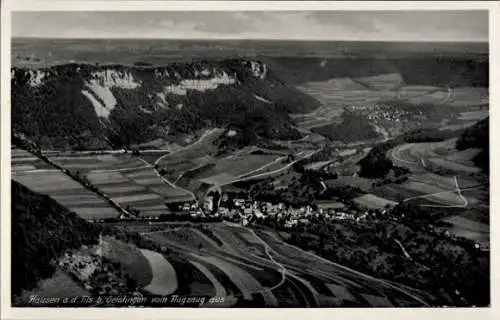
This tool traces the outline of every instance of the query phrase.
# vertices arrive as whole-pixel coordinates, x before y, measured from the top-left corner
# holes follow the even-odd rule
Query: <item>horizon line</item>
[[[490,40],[469,40],[465,41],[449,40],[426,40],[422,41],[414,40],[399,40],[377,39],[370,40],[360,39],[348,39],[283,39],[261,38],[149,38],[143,37],[139,38],[117,37],[110,38],[100,37],[48,37],[26,36],[11,36],[11,39],[26,39],[49,40],[132,40],[139,41],[143,40],[145,41],[149,40],[184,41],[281,41],[314,42],[368,42],[366,43],[375,42],[400,43],[447,43],[451,44],[460,43],[489,44]]]

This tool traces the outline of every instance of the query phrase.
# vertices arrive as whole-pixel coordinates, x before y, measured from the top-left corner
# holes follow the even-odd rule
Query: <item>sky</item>
[[[262,39],[307,40],[374,41],[439,41],[462,42],[488,42],[488,11],[474,11],[302,11],[280,12],[267,11],[211,12],[86,12],[82,11],[66,12],[12,12],[12,37],[64,38],[133,38],[170,39]]]

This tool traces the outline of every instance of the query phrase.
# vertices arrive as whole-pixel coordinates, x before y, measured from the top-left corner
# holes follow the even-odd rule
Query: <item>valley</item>
[[[246,57],[231,55],[210,59],[210,49],[202,59],[142,55],[138,57],[122,54],[111,63],[106,52],[88,51],[72,61],[74,43],[58,43],[57,53],[43,61],[15,61],[12,71],[12,127],[11,174],[13,190],[12,211],[17,238],[22,249],[16,259],[19,275],[14,299],[19,306],[29,306],[29,294],[50,298],[57,287],[64,288],[59,295],[123,295],[148,307],[390,307],[485,306],[489,304],[489,145],[489,111],[487,74],[483,55],[433,58],[434,52],[418,53],[399,51],[394,58],[283,55],[278,53]],[[55,244],[45,250],[40,239],[29,234],[59,235]],[[23,263],[35,250],[42,250],[48,259]],[[114,307],[117,301],[91,306]],[[51,211],[45,226],[45,211]],[[189,295],[191,302],[180,302]]]

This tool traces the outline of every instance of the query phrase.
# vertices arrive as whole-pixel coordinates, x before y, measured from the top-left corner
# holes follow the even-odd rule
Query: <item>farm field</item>
[[[152,251],[144,249],[141,249],[141,252],[146,258],[148,260],[152,270],[153,276],[150,283],[143,289],[152,294],[157,295],[168,295],[174,293],[178,286],[178,284],[176,272],[172,265],[168,261],[162,254]]]
[[[207,250],[216,250],[220,249],[220,246],[207,236],[200,231],[192,228],[185,227],[178,227],[174,229],[166,229],[165,231],[161,231],[149,233],[145,233],[149,236],[153,238],[160,242],[163,237],[166,242],[171,241],[181,243],[189,243],[189,245],[199,248],[203,248]]]
[[[438,130],[440,131],[444,131],[448,130],[453,131],[464,129],[470,127],[476,123],[475,121],[459,121],[461,122],[456,121],[452,124],[447,124],[439,127]]]
[[[90,220],[110,218],[117,218],[120,213],[105,200],[87,189],[80,184],[58,170],[49,170],[43,171],[12,172],[12,179],[22,184],[32,190],[49,196],[61,204],[77,214],[84,219]]]
[[[397,204],[397,202],[391,201],[384,198],[382,198],[372,194],[365,194],[365,195],[355,198],[353,201],[359,205],[366,208],[371,209],[381,209],[388,205],[393,206]]]
[[[305,85],[299,86],[298,89],[313,96],[325,105],[355,104],[380,102],[386,100],[405,100],[413,104],[432,103],[444,103],[455,106],[480,106],[488,103],[488,88],[465,87],[450,89],[430,86],[414,85],[402,85],[402,78],[397,74],[388,74],[373,77],[361,78],[357,79],[353,78],[336,78],[321,82],[310,82]]]
[[[488,247],[490,242],[489,227],[488,225],[483,223],[459,216],[452,216],[443,220],[452,224],[452,227],[448,230],[457,236],[459,236],[470,239]]]
[[[202,168],[200,167],[193,170],[189,170],[183,173],[182,177],[179,181],[180,184],[187,183],[191,180],[209,179],[218,175],[223,174],[229,175],[235,179],[240,176],[244,176],[249,174],[262,172],[274,166],[280,166],[281,162],[285,160],[283,156],[272,154],[241,153],[222,158],[213,160],[210,165],[206,165]]]
[[[195,142],[185,147],[179,149],[171,153],[166,154],[158,158],[153,164],[158,164],[159,169],[166,168],[170,169],[175,164],[184,162],[184,161],[198,158],[202,155],[212,155],[217,152],[217,148],[213,143],[221,136],[225,129],[216,128],[208,130]],[[195,165],[199,165],[199,163],[195,163]]]
[[[123,171],[131,170],[135,168],[139,168],[146,167],[144,163],[140,161],[137,157],[129,154],[109,154],[87,155],[83,154],[65,155],[61,155],[55,152],[50,152],[46,154],[52,162],[66,169],[76,172],[85,173],[91,171]],[[11,161],[12,171],[18,171],[41,170],[54,169],[53,167],[29,152],[22,150],[24,152],[13,152]]]
[[[423,206],[434,207],[438,210],[450,211],[450,215],[444,220],[454,225],[448,230],[453,234],[476,241],[485,246],[489,246],[489,236],[488,225],[480,221],[489,221],[489,186],[479,168],[475,167],[471,160],[479,151],[475,149],[469,149],[461,151],[455,151],[455,138],[441,142],[406,144],[400,145],[387,152],[388,157],[397,165],[404,166],[412,171],[409,181],[396,185],[387,185],[377,188],[377,193],[391,199],[399,201],[411,201]],[[455,175],[440,175],[427,171],[432,168],[448,170]],[[458,212],[452,211],[451,208],[456,208],[462,210]],[[460,193],[457,192],[457,185],[460,189]]]
[[[489,116],[489,110],[487,109],[482,109],[484,110],[476,111],[464,112],[460,113],[459,117],[458,118],[459,120],[472,121],[476,121],[481,120]]]
[[[94,170],[131,170],[129,169],[144,167],[144,165],[137,157],[127,154],[120,154],[116,155],[106,154],[104,155],[78,156],[60,157],[49,157],[53,162],[63,167],[72,171],[88,172]]]
[[[180,202],[192,199],[192,195],[182,189],[174,187],[164,182],[156,173],[153,168],[148,166],[124,171],[118,171],[99,172],[91,171],[86,175],[88,180],[109,196],[123,207],[129,206],[139,210],[143,215],[154,216],[170,213],[165,202]]]
[[[387,157],[392,160],[395,165],[406,167],[410,169],[413,173],[426,172],[429,166],[433,168],[440,168],[450,170],[460,174],[478,173],[481,170],[474,166],[471,160],[478,153],[478,149],[470,149],[458,152],[455,149],[455,145],[456,139],[451,139],[441,142],[410,143],[399,145],[387,152]]]

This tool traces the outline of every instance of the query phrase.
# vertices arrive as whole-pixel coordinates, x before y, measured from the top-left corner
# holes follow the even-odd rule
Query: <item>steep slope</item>
[[[106,66],[75,64],[60,65],[42,69],[13,68],[11,72],[12,90],[12,118],[13,130],[24,133],[44,146],[62,148],[98,148],[111,145],[115,147],[186,134],[205,127],[218,126],[232,126],[240,129],[249,135],[270,138],[295,138],[300,134],[293,128],[288,113],[293,112],[309,112],[320,104],[312,98],[279,80],[266,64],[259,61],[238,59],[214,62],[204,61],[193,63],[175,63],[160,67],[110,65]]]
[[[488,117],[478,122],[471,127],[466,129],[458,138],[456,144],[456,149],[460,151],[471,148],[476,148],[481,149],[481,152],[472,159],[475,165],[476,165],[486,172],[489,172],[489,117]]]
[[[58,258],[64,251],[86,245],[97,244],[99,232],[95,226],[89,224],[72,212],[60,205],[50,197],[33,192],[17,182],[12,181],[12,269],[12,295],[18,295],[23,290],[34,288],[39,280],[49,278],[56,271],[51,261]]]

